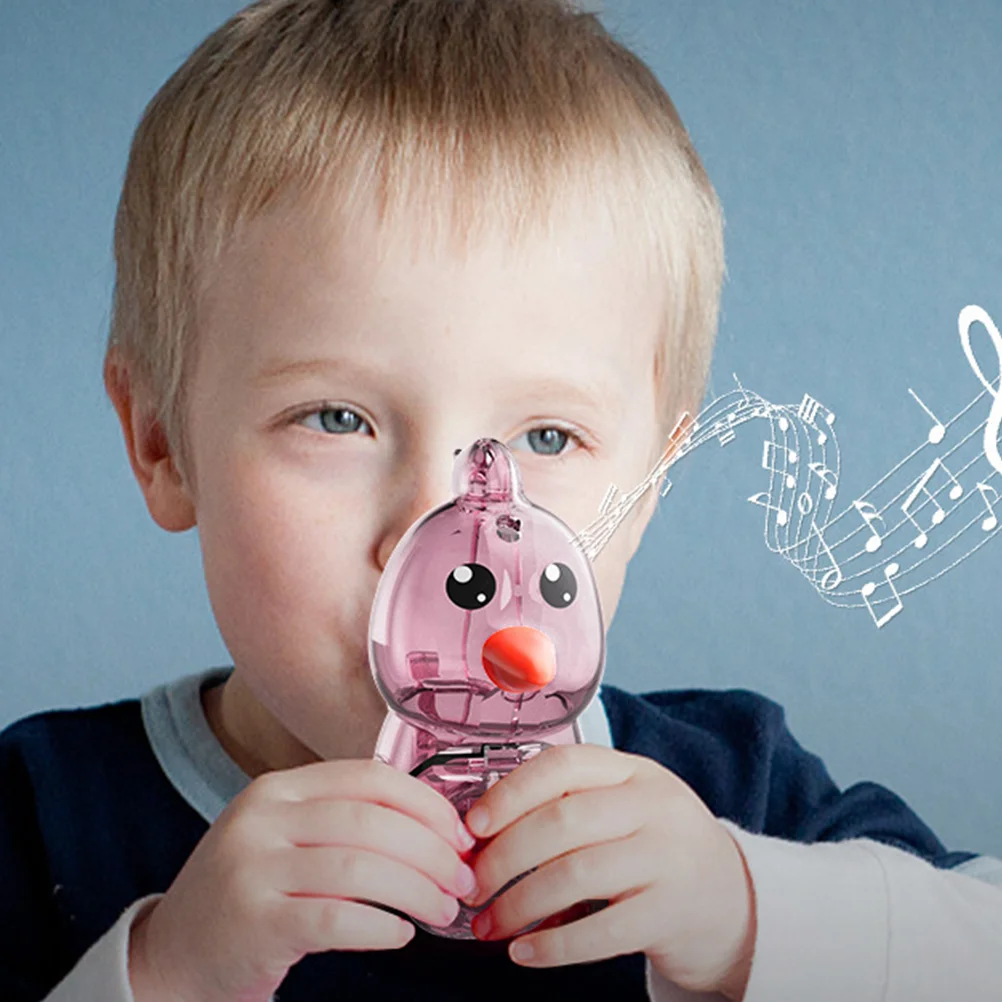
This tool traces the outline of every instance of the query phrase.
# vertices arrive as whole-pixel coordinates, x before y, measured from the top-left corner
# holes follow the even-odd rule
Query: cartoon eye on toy
[[[574,574],[568,566],[559,562],[553,562],[548,565],[541,574],[539,583],[542,596],[549,605],[555,608],[565,608],[573,602],[577,593],[577,581]]]
[[[496,591],[496,580],[492,572],[486,567],[477,563],[466,563],[455,568],[449,575],[446,582],[446,591],[449,598],[456,606],[464,609],[471,610],[485,607],[492,599]]]

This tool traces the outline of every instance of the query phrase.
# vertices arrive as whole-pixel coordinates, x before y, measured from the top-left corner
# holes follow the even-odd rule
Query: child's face
[[[212,609],[240,676],[264,715],[321,758],[336,756],[342,723],[374,736],[384,711],[370,674],[366,648],[369,612],[379,577],[397,540],[422,513],[452,498],[453,454],[482,435],[508,443],[520,467],[525,495],[579,531],[593,520],[610,482],[627,491],[645,477],[667,444],[657,436],[653,359],[664,291],[635,277],[612,241],[582,214],[551,237],[511,253],[502,242],[481,244],[462,260],[443,251],[411,258],[407,233],[394,233],[384,259],[377,259],[374,227],[367,223],[346,235],[332,217],[300,203],[274,210],[251,223],[213,271],[199,310],[199,346],[187,411],[194,504]],[[607,627],[617,606],[626,566],[657,498],[652,489],[645,504],[616,534],[594,563]]]

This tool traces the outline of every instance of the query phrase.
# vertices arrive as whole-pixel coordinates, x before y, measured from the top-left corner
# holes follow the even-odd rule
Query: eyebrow
[[[330,372],[355,373],[362,375],[378,375],[378,371],[346,361],[339,361],[323,359],[307,359],[293,361],[279,360],[265,364],[253,379],[255,385],[263,386],[304,376],[319,375]]]
[[[622,406],[618,396],[605,386],[582,385],[571,381],[549,377],[537,379],[528,379],[512,384],[512,388],[506,395],[506,399],[520,399],[528,397],[550,399],[575,404],[589,410],[618,414]]]
[[[617,414],[621,411],[621,399],[606,385],[585,385],[552,376],[514,381],[507,386],[504,395],[505,402],[530,397],[551,399],[569,403],[588,409]],[[297,378],[335,373],[352,378],[377,378],[384,374],[381,370],[347,360],[325,359],[307,359],[289,361],[281,360],[265,365],[252,381],[258,386],[266,386]]]

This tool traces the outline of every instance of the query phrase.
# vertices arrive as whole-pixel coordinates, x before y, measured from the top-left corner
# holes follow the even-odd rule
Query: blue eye
[[[542,445],[542,454],[549,455],[560,454],[569,439],[569,435],[557,428],[532,429],[528,434],[529,443],[537,443]]]
[[[315,410],[303,416],[301,423],[310,429],[330,434],[344,434],[354,432],[367,423],[357,413],[347,408],[326,407]]]
[[[316,408],[298,418],[298,422],[311,430],[330,435],[347,435],[369,428],[368,423],[355,411],[346,407],[327,406]],[[527,439],[531,450],[537,455],[561,458],[568,454],[567,444],[572,441],[580,447],[582,440],[575,434],[555,426],[540,426],[525,433],[512,443],[518,442],[522,438]]]
[[[579,445],[581,440],[572,433],[553,426],[540,426],[525,433],[524,437],[528,440],[530,448],[536,455],[545,456],[562,457],[567,454],[566,444],[573,439]],[[518,442],[522,436],[512,442]]]

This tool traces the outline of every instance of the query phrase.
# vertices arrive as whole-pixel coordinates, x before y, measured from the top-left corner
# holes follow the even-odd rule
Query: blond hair
[[[640,266],[654,269],[667,282],[668,304],[654,363],[661,421],[670,428],[678,409],[698,405],[709,369],[723,269],[722,220],[717,198],[671,100],[648,67],[607,32],[595,15],[575,8],[568,0],[261,0],[231,18],[198,47],[148,104],[133,141],[115,225],[116,278],[108,350],[123,361],[137,390],[145,394],[176,456],[185,455],[185,386],[197,345],[195,309],[200,280],[240,225],[285,193],[332,192],[349,215],[354,205],[375,198],[381,223],[416,216],[424,233],[447,236],[463,247],[487,228],[501,229],[513,242],[546,231],[561,206],[585,196],[623,232]]]

